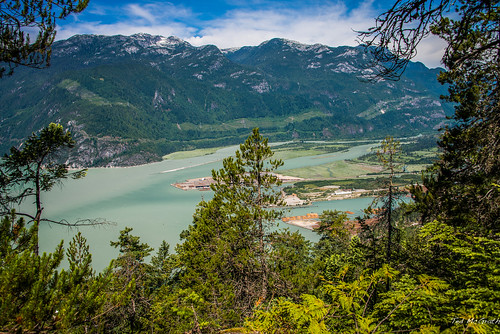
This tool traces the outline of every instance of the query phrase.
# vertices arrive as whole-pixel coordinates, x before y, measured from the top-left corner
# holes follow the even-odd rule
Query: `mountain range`
[[[371,67],[371,54],[361,47],[309,45],[278,38],[264,42],[260,45],[221,50],[212,45],[196,47],[178,38],[138,34],[130,36],[77,35],[53,44],[51,66],[46,69],[17,68],[12,76],[0,79],[0,152],[7,152],[11,146],[20,144],[27,136],[52,122],[61,123],[72,132],[78,145],[64,159],[73,166],[118,166],[135,165],[160,160],[162,155],[179,150],[201,147],[228,145],[242,142],[257,125],[263,134],[273,140],[317,140],[361,138],[380,138],[387,135],[404,136],[433,131],[442,126],[451,107],[440,103],[439,96],[447,90],[435,81],[440,69],[429,69],[420,63],[411,63],[399,81],[367,80],[374,72]]]

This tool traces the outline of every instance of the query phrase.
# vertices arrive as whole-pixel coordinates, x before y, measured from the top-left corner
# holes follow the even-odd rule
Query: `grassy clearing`
[[[111,103],[105,99],[94,93],[82,87],[79,82],[70,79],[66,79],[58,84],[58,87],[65,89],[69,92],[80,97],[81,99],[86,100],[93,104],[98,105],[110,105]]]
[[[286,170],[282,172],[284,174],[297,177],[309,179],[335,179],[354,178],[371,173],[381,172],[381,167],[377,165],[371,165],[355,163],[344,161],[337,161],[331,163],[317,166],[302,168]]]
[[[191,158],[196,157],[203,156],[215,153],[218,150],[222,148],[223,147],[218,147],[216,148],[211,148],[199,149],[187,151],[180,151],[168,154],[169,155],[162,156],[163,160],[173,160]]]
[[[284,144],[280,144],[275,146],[271,143],[274,154],[273,159],[279,159],[286,160],[300,157],[317,155],[331,153],[345,150],[354,145],[359,145],[359,143],[347,144],[339,144],[334,142],[318,143],[300,142],[291,142]],[[189,158],[202,156],[214,153],[224,147],[214,147],[212,148],[198,149],[186,151],[179,151],[163,156],[163,160],[168,160]]]
[[[204,124],[182,123],[179,125],[182,130],[194,130],[196,129],[204,131],[225,131],[243,129],[248,129],[249,131],[256,127],[260,127],[261,129],[278,127],[282,127],[286,124],[293,122],[298,122],[317,117],[321,117],[325,115],[322,111],[312,110],[298,115],[272,118],[267,117],[257,118],[243,118],[217,124]]]
[[[341,144],[333,142],[306,142],[296,141],[273,147],[274,157],[272,158],[285,160],[308,156],[311,156],[338,152],[349,149],[353,145],[359,145],[359,143],[354,143],[350,144],[342,143]]]

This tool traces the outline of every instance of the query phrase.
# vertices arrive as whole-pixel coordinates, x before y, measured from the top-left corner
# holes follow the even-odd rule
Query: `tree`
[[[112,265],[116,278],[113,289],[116,291],[129,290],[130,292],[128,303],[114,309],[105,316],[105,323],[107,331],[120,332],[132,332],[141,331],[147,323],[144,317],[148,314],[150,305],[150,298],[147,284],[148,276],[151,266],[145,262],[145,258],[148,257],[153,249],[147,244],[141,242],[139,237],[130,234],[132,228],[127,227],[120,232],[119,241],[111,241],[110,245],[119,249],[119,256]]]
[[[58,162],[58,156],[63,149],[73,147],[74,143],[68,130],[64,131],[62,125],[51,123],[48,127],[44,128],[37,134],[32,134],[20,148],[12,147],[9,155],[5,155],[0,163],[0,216],[10,215],[12,206],[19,205],[28,199],[32,198],[34,202],[34,213],[26,212],[17,212],[16,215],[27,218],[29,223],[34,223],[35,227],[34,234],[38,237],[38,227],[41,221],[71,226],[92,225],[99,223],[94,221],[82,221],[72,224],[65,221],[58,221],[42,218],[43,206],[41,197],[43,192],[51,190],[57,184],[69,177],[75,179],[82,178],[87,170],[74,171],[70,172],[66,164]],[[38,240],[35,244],[35,253],[38,253]]]
[[[91,266],[91,255],[85,240],[79,232],[70,243],[66,252],[68,260],[68,269],[58,270],[64,255],[64,250],[61,242],[52,253],[39,255],[34,253],[31,247],[20,248],[14,241],[11,247],[4,248],[0,256],[0,330],[10,332],[80,332],[99,331],[102,316],[118,305],[122,304],[127,297],[130,289],[110,290],[115,277],[109,268],[96,276]],[[20,227],[15,222],[19,235],[26,235],[25,226]],[[3,221],[4,226],[13,223],[10,216],[4,216]],[[33,235],[30,242],[36,241]]]
[[[347,246],[354,229],[353,224],[349,222],[347,214],[344,212],[336,210],[325,210],[321,215],[318,227],[313,230],[320,235],[320,240],[316,245],[316,257],[328,257],[333,253],[337,253],[343,251]]]
[[[500,110],[498,81],[500,58],[500,9],[498,0],[443,0],[437,1],[401,0],[378,18],[376,26],[362,35],[369,46],[377,46],[376,55],[381,62],[386,64],[381,74],[398,78],[405,65],[415,54],[417,45],[422,38],[431,33],[445,40],[447,47],[441,63],[447,68],[437,79],[448,86],[448,94],[444,99],[455,104],[455,112],[440,138],[439,145],[442,149],[439,160],[423,173],[423,184],[412,187],[411,192],[415,201],[414,210],[420,214],[423,225],[419,230],[414,241],[408,243],[410,251],[405,265],[409,272],[430,274],[448,283],[445,298],[437,303],[444,303],[442,308],[447,315],[453,317],[454,327],[464,332],[471,329],[477,332],[489,332],[498,331],[489,323],[476,320],[491,318],[498,307],[498,251],[500,207],[500,193],[497,185],[500,178]],[[411,318],[406,315],[400,318],[395,314],[395,323]]]
[[[413,252],[408,262],[411,263],[411,272],[418,274],[423,273],[437,277],[446,282],[449,286],[445,294],[451,299],[447,307],[447,313],[451,316],[458,319],[472,319],[489,319],[497,316],[500,305],[500,274],[498,270],[500,263],[500,241],[496,238],[477,236],[459,230],[442,222],[434,221],[425,225],[420,229],[415,242],[418,246],[417,250]]]
[[[323,276],[328,277],[333,267],[336,267],[332,270],[336,273],[338,268],[335,263],[341,262],[346,255],[350,244],[351,235],[354,231],[354,227],[352,222],[349,222],[347,214],[344,212],[336,210],[335,211],[327,210],[321,214],[319,223],[317,228],[313,231],[320,235],[320,239],[314,246],[315,269],[323,275]]]
[[[383,267],[371,273],[366,272],[352,282],[345,281],[345,276],[349,269],[347,265],[340,269],[337,274],[334,281],[326,283],[323,287],[325,295],[322,299],[312,295],[303,294],[300,302],[294,302],[285,298],[279,298],[266,307],[256,309],[253,315],[245,322],[245,327],[249,332],[271,333],[380,333],[421,330],[423,332],[436,332],[442,318],[434,319],[435,314],[430,312],[436,308],[436,303],[442,295],[442,291],[446,286],[445,282],[426,276],[420,276],[416,280],[405,276],[397,280],[399,273],[385,264]],[[387,293],[381,295],[378,301],[374,301],[377,291],[382,290],[387,280],[393,280],[396,288]],[[411,310],[418,307],[419,317],[412,317]]]
[[[155,316],[159,321],[158,330],[165,330],[164,318],[167,318],[170,324],[174,323],[178,332],[213,332],[226,327],[242,323],[244,317],[250,313],[254,305],[261,303],[267,298],[270,287],[270,267],[277,265],[276,254],[287,251],[288,246],[292,243],[307,247],[294,236],[269,237],[269,228],[281,214],[275,207],[281,203],[279,190],[276,186],[281,183],[273,172],[283,162],[269,159],[274,155],[268,145],[268,140],[261,136],[257,128],[252,133],[236,152],[235,156],[224,159],[223,168],[212,172],[215,183],[211,186],[214,193],[213,199],[199,204],[193,219],[193,224],[181,234],[182,243],[176,248],[178,269],[173,284],[173,291],[165,289],[165,295],[157,297],[162,301],[155,306]],[[273,275],[272,279],[281,284],[290,284],[296,277]],[[270,243],[278,238],[281,246],[272,250]]]
[[[437,218],[457,227],[464,227],[476,233],[493,233],[499,230],[498,223],[500,215],[500,193],[495,185],[500,179],[500,122],[498,77],[500,60],[500,12],[498,0],[423,1],[419,0],[398,0],[392,8],[377,18],[375,27],[361,34],[361,41],[375,51],[383,77],[399,78],[409,60],[416,55],[417,46],[424,37],[431,33],[445,40],[447,46],[442,61],[448,71],[440,73],[439,82],[448,85],[449,94],[444,99],[455,104],[455,113],[450,124],[446,127],[439,143],[443,151],[438,162],[425,174],[424,187],[415,187],[413,191],[418,209],[422,214],[425,223]]]
[[[49,65],[50,61],[51,52],[50,48],[54,40],[56,33],[55,29],[56,25],[56,19],[63,19],[73,13],[78,13],[84,10],[87,6],[89,0],[2,0],[0,4],[0,63],[7,64],[0,67],[0,79],[6,71],[8,74],[12,74],[14,67],[19,65],[40,68]],[[36,39],[31,38],[36,34]]]
[[[25,228],[25,221],[23,217],[17,217],[14,209],[10,214],[2,217],[0,225],[0,257],[3,258],[7,257],[11,252],[19,253],[29,248],[32,240],[33,228],[29,229]]]
[[[385,78],[399,79],[409,61],[416,56],[419,43],[431,33],[443,39],[448,43],[442,61],[448,70],[457,69],[466,70],[462,65],[486,68],[491,66],[495,67],[495,57],[500,45],[498,38],[498,0],[461,0],[457,1],[447,0],[432,1],[422,0],[396,0],[391,8],[377,17],[375,22],[375,26],[366,31],[359,32],[359,39],[374,55],[380,70],[379,75]]]
[[[292,233],[287,229],[271,232],[267,239],[269,246],[269,286],[272,287],[272,294],[276,296],[281,296],[290,298],[297,301],[303,293],[309,293],[319,285],[320,277],[321,273],[316,270],[313,266],[312,248],[310,242],[303,237],[298,231]]]
[[[231,157],[224,160],[224,168],[213,172],[213,177],[216,182],[212,187],[216,194],[220,194],[224,202],[236,205],[236,212],[240,213],[249,218],[248,232],[258,243],[256,251],[261,267],[261,289],[260,298],[265,299],[267,295],[268,275],[265,238],[271,224],[283,214],[277,210],[268,210],[267,208],[282,205],[281,193],[275,188],[282,183],[273,172],[284,163],[280,160],[272,160],[273,153],[268,144],[268,139],[261,136],[256,127],[252,133],[235,154],[235,160]]]
[[[396,212],[401,202],[401,197],[403,193],[395,184],[394,179],[399,166],[398,160],[401,150],[401,144],[388,135],[382,142],[380,147],[377,151],[377,158],[383,165],[387,176],[380,179],[380,191],[375,198],[372,203],[365,211],[365,217],[359,218],[360,230],[359,236],[366,253],[366,259],[372,269],[378,269],[383,263],[390,264],[394,258],[395,250],[399,249],[401,230],[396,221]]]
[[[388,173],[388,177],[384,181],[383,187],[384,191],[380,194],[377,201],[382,203],[379,214],[377,216],[377,225],[385,225],[386,229],[386,236],[387,240],[386,247],[386,263],[390,263],[394,245],[394,235],[397,231],[393,221],[393,215],[401,193],[394,185],[394,179],[397,167],[398,167],[397,160],[401,150],[401,146],[399,142],[394,140],[392,136],[388,136],[381,142],[381,147],[377,152],[378,159],[383,165]]]

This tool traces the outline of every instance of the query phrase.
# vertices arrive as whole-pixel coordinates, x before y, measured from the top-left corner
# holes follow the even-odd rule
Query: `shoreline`
[[[170,185],[172,186],[185,191],[192,190],[196,190],[201,191],[206,190],[210,190],[210,184],[216,183],[211,176],[206,176],[208,177],[203,177],[185,180],[184,182],[177,182]],[[283,175],[274,173],[274,174],[280,181],[284,183],[289,182],[294,182],[303,181],[304,179],[296,177]],[[186,167],[182,167],[171,170],[160,172],[163,173],[172,172],[188,168],[198,166],[206,164],[205,163]]]

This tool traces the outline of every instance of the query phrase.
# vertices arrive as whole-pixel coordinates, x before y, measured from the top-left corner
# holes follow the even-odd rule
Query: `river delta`
[[[66,246],[76,232],[80,231],[88,240],[95,270],[102,270],[118,254],[117,250],[110,246],[110,241],[117,240],[120,230],[130,226],[134,229],[132,234],[140,236],[142,241],[157,249],[163,240],[170,244],[172,252],[179,241],[179,235],[190,224],[197,205],[202,200],[209,200],[212,195],[211,191],[186,191],[175,188],[172,184],[199,177],[210,176],[212,169],[222,168],[222,159],[233,154],[238,147],[233,146],[221,149],[214,153],[203,156],[172,160],[134,167],[122,168],[102,168],[90,169],[86,177],[80,180],[67,180],[59,187],[44,195],[45,217],[52,219],[65,219],[69,222],[87,218],[91,219],[98,218],[106,219],[110,224],[90,227],[70,228],[52,224],[42,225],[40,231],[41,251],[51,252],[63,238]],[[284,165],[278,172],[301,167],[313,166],[340,160],[351,159],[367,153],[376,143],[355,146],[346,151],[291,159],[285,161]],[[371,202],[372,198],[357,198],[338,201],[315,202],[310,206],[288,209],[284,215],[296,216],[336,209],[354,212],[353,217],[360,214]],[[280,222],[278,228],[286,227],[293,231],[298,230],[311,241],[318,241],[318,236],[312,231]]]

